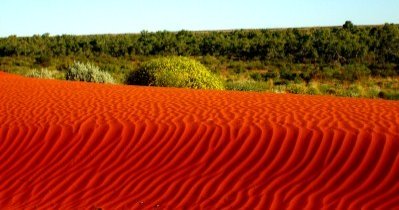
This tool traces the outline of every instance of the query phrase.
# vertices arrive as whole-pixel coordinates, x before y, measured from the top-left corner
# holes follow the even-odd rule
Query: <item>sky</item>
[[[350,20],[356,25],[362,25],[392,23],[399,23],[399,0],[98,0],[97,0],[1,0],[0,7],[0,37],[6,37],[10,35],[25,36],[48,33],[52,35],[73,34],[77,35],[84,34],[98,34],[137,33],[144,30],[150,31],[206,30],[263,28],[281,28],[343,25],[346,20]]]

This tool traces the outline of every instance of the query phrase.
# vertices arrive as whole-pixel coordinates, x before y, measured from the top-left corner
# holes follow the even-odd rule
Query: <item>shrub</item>
[[[316,95],[320,94],[320,91],[316,88],[318,87],[311,86],[307,88],[306,93],[307,94],[312,95]]]
[[[338,92],[337,91],[334,87],[329,86],[331,85],[325,84],[321,84],[318,89],[319,89],[319,90],[321,94],[334,95]]]
[[[278,79],[273,79],[274,83],[274,85],[288,85],[286,84],[291,83],[287,80],[283,79],[276,78]]]
[[[305,94],[306,92],[306,86],[303,84],[289,84],[288,86],[287,84],[286,90],[288,93],[299,94]]]
[[[273,79],[268,79],[266,83],[267,89],[269,90],[273,90],[274,88],[274,83]]]
[[[327,66],[329,67],[323,67],[321,71],[321,74],[322,78],[326,79],[339,78],[340,78],[341,73],[338,68],[339,67],[333,67]]]
[[[213,56],[207,55],[200,58],[200,62],[210,70],[210,71],[215,73],[219,73],[221,68],[222,60],[221,58],[217,58]]]
[[[269,71],[271,72],[267,72],[263,74],[264,80],[267,81],[269,79],[276,79],[280,77],[280,75],[278,71]]]
[[[321,94],[321,93],[318,87],[319,84],[316,82],[310,82],[307,88],[306,93],[312,95],[317,95]]]
[[[387,99],[392,100],[399,100],[399,92],[395,91],[380,91],[378,95],[379,98]]]
[[[337,90],[336,95],[340,96],[351,97],[360,97],[365,95],[365,92],[363,87],[359,84],[352,84],[347,87],[341,85],[337,85]]]
[[[359,79],[367,77],[371,75],[371,72],[369,68],[368,70],[368,67],[364,65],[355,64],[346,65],[341,76],[339,79],[347,81],[352,81],[359,80]]]
[[[242,91],[264,91],[269,89],[270,85],[268,82],[253,81],[249,80],[246,80],[242,81],[230,81],[226,83],[226,88],[227,90]]]
[[[25,76],[35,78],[52,79],[54,79],[54,72],[47,70],[49,69],[44,68],[44,69],[42,68],[41,70],[33,69],[26,74]]]
[[[247,72],[247,70],[248,70],[245,62],[241,61],[234,61],[230,60],[227,67],[231,73],[236,74],[241,74]]]
[[[220,79],[209,71],[200,63],[192,59],[184,57],[165,57],[151,60],[144,63],[128,77],[127,82],[129,84],[154,86],[171,87],[181,87],[199,89],[224,89],[224,85]]]
[[[297,73],[293,72],[290,71],[292,70],[282,69],[280,75],[281,78],[286,80],[291,81],[295,80],[297,76]]]
[[[257,81],[261,81],[265,79],[263,78],[261,73],[257,72],[253,72],[255,73],[251,73],[250,76],[253,80]]]
[[[47,54],[42,54],[38,56],[35,59],[35,64],[39,65],[43,67],[49,67],[51,64],[51,57]]]
[[[68,69],[66,73],[66,80],[81,81],[91,82],[102,83],[114,83],[114,80],[110,74],[106,72],[101,71],[98,67],[90,63],[86,63],[74,62]]]
[[[299,74],[296,79],[298,80],[302,80],[306,82],[308,84],[311,80],[312,78],[310,72],[303,72]]]
[[[348,91],[348,96],[353,97],[361,97],[365,95],[365,91],[363,87],[361,85],[357,84],[353,84],[349,86]]]
[[[367,95],[366,96],[370,98],[376,98],[378,97],[381,90],[381,88],[375,85],[368,87],[367,91]]]

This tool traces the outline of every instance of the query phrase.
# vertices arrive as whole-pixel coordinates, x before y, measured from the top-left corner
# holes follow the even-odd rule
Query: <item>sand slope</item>
[[[0,209],[71,209],[97,207],[105,209],[130,209],[153,208],[178,209],[221,209],[225,208],[242,209],[376,209],[394,209],[399,207],[399,103],[391,101],[358,99],[348,99],[324,96],[303,96],[299,95],[187,90],[182,89],[106,85],[48,80],[30,79],[0,72]]]

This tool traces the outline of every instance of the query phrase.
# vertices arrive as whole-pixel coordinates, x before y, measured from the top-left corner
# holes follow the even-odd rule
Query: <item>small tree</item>
[[[350,21],[349,20],[345,22],[343,26],[344,29],[351,31],[353,31],[354,27],[355,28],[354,24]]]

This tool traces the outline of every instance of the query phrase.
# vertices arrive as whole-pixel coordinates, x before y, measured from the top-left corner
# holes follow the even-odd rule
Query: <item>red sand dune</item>
[[[106,209],[130,209],[153,208],[176,209],[354,209],[399,209],[399,103],[392,101],[342,98],[337,97],[193,90],[183,89],[106,85],[49,80],[32,79],[0,73],[0,209],[72,209],[96,207]]]

